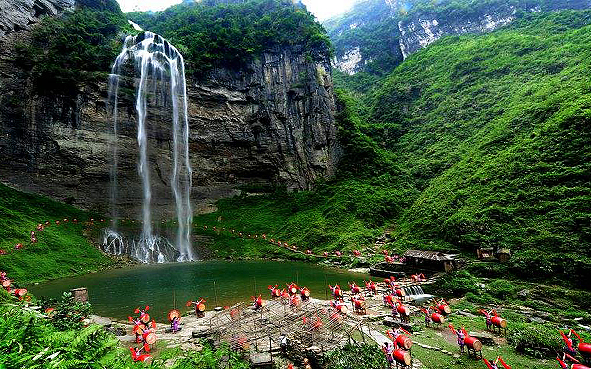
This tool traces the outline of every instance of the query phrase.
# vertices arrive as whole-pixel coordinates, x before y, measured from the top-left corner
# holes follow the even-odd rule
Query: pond
[[[261,294],[265,300],[269,297],[268,285],[278,284],[280,288],[286,288],[286,283],[295,282],[310,289],[312,297],[324,299],[330,296],[327,284],[339,284],[344,288],[348,288],[347,282],[354,281],[361,284],[369,275],[307,263],[287,261],[205,261],[201,262],[144,265],[121,269],[115,269],[76,277],[61,279],[29,287],[30,291],[37,297],[58,297],[64,292],[74,288],[87,287],[94,314],[119,319],[126,319],[136,307],[150,306],[150,315],[159,322],[166,321],[166,313],[176,305],[182,311],[188,310],[184,304],[189,300],[195,300],[202,297],[206,299],[208,310],[216,306],[228,306],[243,301],[250,301],[251,296]]]

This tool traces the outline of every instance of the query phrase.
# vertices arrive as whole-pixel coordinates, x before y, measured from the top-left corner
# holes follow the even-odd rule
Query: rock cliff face
[[[0,40],[10,33],[28,29],[32,25],[36,23],[41,16],[48,15],[56,15],[67,10],[73,10],[75,5],[75,0],[0,0]]]
[[[456,12],[453,16],[446,14],[434,12],[415,12],[398,23],[400,49],[404,58],[444,36],[458,34],[491,32],[498,28],[508,24],[515,20],[517,11],[533,12],[550,11],[568,9],[578,10],[591,8],[591,0],[555,0],[543,6],[533,2],[529,5],[519,7],[500,3],[496,6],[488,8],[484,7],[473,11]]]
[[[492,11],[479,14],[463,15],[462,17],[454,18],[435,13],[417,13],[406,19],[398,22],[399,38],[400,50],[404,58],[424,47],[436,41],[445,35],[490,32],[497,28],[508,24],[515,19],[516,8],[512,6],[503,6]]]
[[[438,2],[436,6],[424,6],[430,2],[419,0],[410,1],[392,0],[364,0],[352,9],[351,12],[340,17],[326,21],[325,25],[336,49],[336,53],[333,65],[344,73],[351,74],[365,70],[373,62],[387,64],[392,68],[413,53],[447,35],[490,32],[515,20],[519,11],[526,12],[550,11],[568,9],[579,10],[591,8],[591,0],[555,0],[551,1],[531,0],[517,3],[506,1],[492,1],[485,5],[470,3],[463,7],[451,7],[446,0]]]
[[[335,110],[330,61],[326,52],[293,47],[268,51],[255,60],[239,69],[217,68],[199,81],[188,80],[190,127],[190,148],[193,171],[193,200],[196,211],[206,211],[216,199],[235,194],[244,186],[285,186],[291,189],[310,189],[315,181],[333,175],[340,154],[334,118]],[[7,35],[0,53],[0,131],[0,180],[24,189],[42,193],[84,207],[108,212],[110,173],[114,140],[112,120],[107,113],[107,78],[80,86],[79,90],[67,96],[48,95],[34,92],[11,51],[15,39],[26,39],[27,31]],[[136,216],[141,202],[141,184],[137,174],[138,157],[135,103],[133,93],[135,79],[129,78],[121,90],[119,106],[120,128],[118,138],[119,206],[126,211],[121,215]],[[169,184],[171,161],[171,120],[165,99],[154,97],[153,103],[159,107],[148,112],[149,154],[153,187],[153,206],[164,216],[170,215],[174,203]]]

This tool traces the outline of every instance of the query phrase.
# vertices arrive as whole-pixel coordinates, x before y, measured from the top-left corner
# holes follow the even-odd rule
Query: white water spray
[[[192,210],[190,200],[190,195],[192,184],[192,172],[189,155],[189,145],[188,104],[187,100],[184,63],[183,57],[176,49],[160,36],[150,32],[144,32],[135,37],[128,36],[125,40],[122,50],[113,64],[109,87],[109,101],[112,105],[112,115],[114,123],[113,163],[111,186],[112,214],[116,220],[117,175],[118,95],[122,67],[126,62],[133,61],[140,80],[137,85],[135,106],[137,114],[137,138],[139,149],[139,159],[138,172],[141,178],[143,191],[142,212],[143,227],[140,240],[132,244],[135,249],[129,250],[129,254],[145,262],[159,262],[174,261],[158,250],[163,238],[154,235],[152,227],[150,170],[148,158],[148,138],[146,120],[148,108],[148,95],[162,93],[166,85],[170,86],[170,96],[172,103],[172,146],[173,164],[170,181],[175,201],[178,226],[176,238],[178,253],[177,261],[190,261],[194,259],[191,243]]]

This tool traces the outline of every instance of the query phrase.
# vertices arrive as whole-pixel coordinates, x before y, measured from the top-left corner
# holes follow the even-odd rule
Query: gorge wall
[[[278,185],[296,190],[311,188],[316,180],[329,177],[334,173],[340,154],[334,117],[335,110],[330,61],[325,51],[294,46],[269,50],[253,61],[236,69],[216,68],[199,80],[188,80],[190,127],[190,148],[193,171],[193,199],[197,211],[206,211],[216,199],[237,194],[242,187]],[[14,49],[17,42],[27,42],[27,30],[13,28],[13,32],[4,34],[0,41],[0,88],[3,92],[0,103],[0,180],[21,189],[42,193],[78,206],[108,212],[113,135],[112,121],[107,113],[107,78],[99,78],[79,86],[78,90],[63,96],[35,91],[15,56]],[[135,122],[136,116],[133,89],[134,80],[129,80],[127,86],[122,86],[119,107],[119,205],[126,216],[136,216],[142,197],[141,184],[137,174],[137,143]],[[153,206],[164,216],[171,214],[174,202],[168,181],[171,164],[170,114],[164,99],[154,101],[161,108],[152,110],[148,114],[149,154],[153,187]],[[56,7],[65,0],[44,0]],[[36,18],[27,20],[31,28]]]
[[[434,2],[422,0],[362,0],[348,13],[323,22],[335,46],[335,56],[333,65],[341,71],[350,75],[367,69],[372,63],[385,64],[391,68],[400,63],[411,54],[447,35],[489,32],[510,23],[518,17],[520,12],[537,12],[569,9],[578,10],[591,8],[591,0],[529,0],[525,1],[495,0],[480,4],[468,1],[452,3],[446,0]]]

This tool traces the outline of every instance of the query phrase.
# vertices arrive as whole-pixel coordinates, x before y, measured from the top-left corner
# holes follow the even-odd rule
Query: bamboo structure
[[[358,330],[361,323],[361,319],[351,314],[343,314],[332,307],[315,299],[303,300],[297,306],[293,306],[283,299],[278,299],[265,302],[261,308],[253,309],[251,305],[242,303],[233,306],[213,316],[210,320],[210,335],[216,343],[228,342],[233,350],[255,353],[260,352],[276,352],[280,350],[282,339],[286,338],[291,342],[305,348],[314,348],[322,353],[332,350],[345,344],[354,338],[354,332]]]

